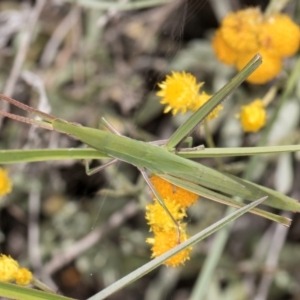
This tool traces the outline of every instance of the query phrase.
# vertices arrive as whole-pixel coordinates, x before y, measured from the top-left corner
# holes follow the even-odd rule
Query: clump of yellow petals
[[[178,245],[178,238],[177,231],[175,230],[163,231],[155,234],[154,238],[149,238],[145,241],[152,245],[152,257],[157,257],[168,251]],[[176,267],[180,265],[185,263],[185,261],[190,259],[190,254],[192,250],[192,247],[188,247],[179,253],[175,255],[163,263],[167,266],[171,266]],[[180,242],[186,241],[189,237],[182,228],[180,238]]]
[[[216,31],[215,36],[212,42],[213,47],[218,58],[222,63],[230,65],[235,64],[235,63],[237,59],[237,55],[236,51],[227,44],[223,38],[221,31],[220,30],[220,29]]]
[[[198,96],[198,100],[195,104],[192,110],[195,111],[197,110],[205,104],[212,96],[204,92],[203,92]],[[222,105],[218,105],[217,107],[210,112],[206,118],[206,120],[210,120],[214,118],[218,117],[219,111],[223,109],[223,107]]]
[[[299,50],[300,44],[300,29],[298,25],[292,21],[288,14],[276,13],[269,15],[265,15],[257,8],[249,8],[230,14],[223,19],[221,26],[216,32],[215,36],[212,43],[217,58],[222,62],[230,65],[234,64],[238,70],[242,69],[256,53],[260,53],[263,59],[263,63],[252,75],[248,77],[247,81],[256,84],[264,84],[277,76],[280,72],[282,68],[282,62],[283,58],[294,55]]]
[[[158,84],[160,90],[157,94],[157,96],[162,97],[161,104],[165,104],[167,105],[164,111],[166,113],[170,111],[175,115],[179,112],[185,113],[195,101],[198,95],[199,90],[203,83],[197,84],[196,79],[192,74],[184,72],[177,72],[173,71],[171,76],[167,74],[166,80]]]
[[[32,274],[29,270],[24,268],[20,268],[18,262],[13,259],[10,256],[2,255],[0,257],[0,281],[6,282],[10,282],[15,281],[17,284],[22,285],[27,285],[32,282],[33,278]]]
[[[181,206],[179,207],[185,208],[190,206],[194,204],[198,199],[198,195],[182,188],[176,186],[172,184],[160,177],[156,175],[151,175],[150,180],[152,184],[158,192],[163,199],[169,199],[173,202]]]
[[[160,91],[158,91],[156,95],[162,98],[160,102],[161,104],[165,104],[167,105],[163,113],[167,113],[172,110],[173,115],[177,114],[178,112],[185,113],[188,111],[195,111],[201,107],[211,96],[203,92],[199,95],[199,90],[204,83],[202,82],[198,84],[195,77],[192,74],[184,72],[177,72],[173,71],[171,75],[167,75],[166,80],[158,84]],[[222,106],[221,105],[206,119],[209,120],[219,115],[216,112],[220,110]]]
[[[220,30],[223,38],[227,45],[233,49],[238,52],[251,51],[256,51],[259,46],[257,38],[259,27],[262,18],[261,11],[257,8],[249,8],[247,9],[238,11],[235,13],[231,13],[226,16],[222,21]]]
[[[17,272],[19,268],[19,266],[17,262],[9,256],[3,255],[1,255],[0,258],[0,281],[8,282],[13,281]]]
[[[262,128],[265,125],[266,121],[266,111],[263,103],[260,99],[256,99],[248,105],[244,106],[242,106],[241,111],[240,118],[242,126],[245,132],[256,132]]]
[[[271,50],[281,57],[286,57],[294,55],[298,51],[300,42],[300,29],[298,25],[291,20],[287,14],[277,14],[279,13],[266,17],[260,29],[259,40],[263,48]]]
[[[146,218],[148,221],[148,223],[151,227],[151,231],[155,232],[170,230],[176,230],[175,225],[173,221],[167,213],[165,209],[161,206],[157,199],[154,199],[154,203],[146,205]],[[180,205],[180,204],[173,201],[169,198],[164,198],[164,202],[170,213],[176,221],[182,220],[186,215],[185,211]]]
[[[0,196],[3,196],[11,192],[12,188],[12,183],[9,177],[8,176],[7,171],[1,168],[0,169]]]
[[[165,210],[155,198],[153,203],[146,206],[146,218],[150,227],[150,231],[152,231],[154,235],[153,237],[146,240],[147,243],[152,244],[152,257],[157,257],[178,245],[178,239],[179,237],[177,229],[173,221]],[[198,198],[198,195],[176,186],[161,178],[159,176],[153,175],[150,179],[153,186],[164,200],[164,202],[169,212],[176,221],[179,227],[180,235],[180,243],[188,239],[188,235],[186,233],[186,223],[182,222],[183,218],[186,217],[186,208],[190,206],[196,202]],[[171,258],[165,262],[165,265],[175,267],[183,263],[189,259],[190,252],[192,251],[192,247],[189,247]]]
[[[20,268],[15,275],[15,280],[16,284],[20,285],[25,286],[31,283],[33,279],[33,275],[32,274],[28,269],[24,268]]]

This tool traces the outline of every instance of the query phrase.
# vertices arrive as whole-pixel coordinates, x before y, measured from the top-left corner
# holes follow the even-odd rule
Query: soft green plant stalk
[[[208,124],[208,123],[205,119],[203,123],[204,123],[205,139],[206,143],[209,147],[209,148],[213,149],[215,148],[215,144],[210,130]],[[224,170],[224,166],[222,161],[219,157],[215,156],[214,158],[217,166],[217,168],[219,171],[223,171]]]

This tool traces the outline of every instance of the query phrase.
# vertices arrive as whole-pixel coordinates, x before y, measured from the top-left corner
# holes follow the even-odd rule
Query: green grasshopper
[[[251,73],[256,69],[261,62],[261,58],[258,54],[246,67],[215,95],[187,121],[188,129],[183,131],[180,127],[165,145],[161,146],[136,140],[107,131],[85,127],[75,123],[71,123],[33,108],[9,97],[0,94],[0,98],[20,108],[41,118],[43,120],[36,120],[0,111],[0,114],[18,121],[41,127],[50,130],[54,130],[72,136],[96,150],[103,155],[111,158],[113,162],[119,160],[132,164],[139,169],[154,194],[171,218],[179,233],[179,228],[173,217],[169,212],[159,194],[151,184],[145,171],[155,174],[177,186],[184,188],[204,197],[221,203],[239,208],[244,205],[230,198],[236,196],[252,201],[267,196],[268,200],[264,204],[284,210],[300,211],[300,205],[294,200],[277,192],[231,175],[210,168],[180,156],[180,149],[176,148],[197,125],[203,118],[227,96]],[[254,209],[250,212],[289,226],[290,220],[259,209]],[[198,118],[200,113],[202,117]]]

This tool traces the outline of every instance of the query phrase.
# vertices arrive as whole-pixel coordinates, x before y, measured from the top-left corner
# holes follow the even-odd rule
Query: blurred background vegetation
[[[257,5],[264,9],[269,1],[231,0],[199,0],[149,1],[143,6],[136,5],[145,1],[93,1],[51,0],[21,1],[0,1],[0,85],[2,93],[57,116],[91,127],[99,127],[100,117],[105,117],[121,134],[146,141],[168,138],[172,133],[188,116],[163,114],[163,107],[156,96],[157,86],[171,70],[184,70],[195,75],[199,81],[205,81],[204,91],[212,94],[229,81],[236,71],[218,62],[212,50],[211,39],[222,18],[230,11]],[[41,280],[66,296],[84,300],[150,260],[151,252],[145,240],[150,234],[144,216],[144,207],[151,198],[148,190],[136,169],[127,164],[120,163],[90,177],[86,175],[82,161],[61,161],[10,165],[9,170],[14,185],[12,193],[0,200],[0,252],[13,256],[24,266],[28,266]],[[300,299],[300,216],[289,214],[294,219],[291,228],[287,230],[259,217],[251,215],[244,216],[235,223],[224,253],[208,289],[208,299],[253,299],[264,286],[263,282],[271,273],[273,280],[267,299]],[[108,299],[188,299],[194,284],[213,241],[213,237],[195,246],[191,259],[182,267],[174,269],[162,266]],[[266,93],[273,82],[260,86],[245,84],[226,101],[220,117],[210,123],[216,145],[222,147],[256,146],[261,134],[244,134],[236,116],[241,106]],[[263,155],[252,179],[262,184],[299,199],[300,155],[285,154],[278,156]],[[80,143],[70,137],[20,124],[4,118],[1,125],[0,138],[0,149],[82,147]],[[283,107],[268,139],[269,144],[299,143],[299,115],[300,83],[297,90]],[[191,235],[222,218],[226,207],[201,198],[188,212],[188,231]],[[248,162],[248,158],[224,159],[230,172],[239,174]],[[299,24],[300,18],[299,1],[291,1],[285,10]],[[201,129],[194,132],[194,145],[206,143]],[[215,161],[207,159],[200,161],[212,167],[216,166]],[[274,268],[266,268],[264,263],[268,260],[275,263]],[[295,57],[286,61],[289,68],[293,66]],[[99,164],[96,160],[92,166]]]

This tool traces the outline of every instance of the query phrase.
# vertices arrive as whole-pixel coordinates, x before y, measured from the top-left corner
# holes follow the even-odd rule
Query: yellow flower
[[[262,63],[246,80],[247,82],[255,84],[263,84],[269,81],[277,76],[280,72],[282,68],[282,61],[280,57],[278,56],[273,56],[269,54],[266,50],[259,50],[259,52],[262,56]],[[246,54],[241,54],[238,58],[236,66],[239,71],[246,65],[255,54],[256,53],[244,53]]]
[[[249,104],[250,105],[242,106],[240,117],[242,126],[245,132],[256,132],[262,128],[265,125],[266,121],[266,111],[263,103],[260,99],[256,99],[256,100]]]
[[[262,18],[261,11],[257,8],[250,8],[238,11],[235,13],[231,13],[226,16],[222,21],[220,30],[222,35],[222,37],[228,46],[238,52],[243,52],[245,51],[250,52],[257,51],[259,46],[257,36]]]
[[[197,110],[201,107],[210,99],[212,95],[210,95],[204,92],[203,92],[198,96],[198,100],[195,104],[195,105],[192,110],[195,111]],[[219,111],[223,109],[223,107],[222,105],[218,105],[217,107],[210,112],[206,118],[208,120],[210,120],[214,118],[218,117],[218,115]]]
[[[148,221],[148,225],[150,225],[152,230],[152,231],[156,232],[161,231],[172,230],[176,227],[173,221],[170,217],[165,210],[155,198],[153,204],[148,204],[146,207],[146,218]],[[164,198],[164,202],[170,213],[176,221],[180,221],[182,219],[186,216],[185,212],[179,204],[167,198]]]
[[[171,231],[165,231],[156,233],[154,237],[146,240],[146,242],[153,245],[151,249],[152,251],[152,257],[157,257],[178,245],[178,235],[176,229]],[[172,257],[163,264],[170,266],[176,267],[180,265],[180,264],[184,264],[185,261],[190,259],[190,254],[192,250],[192,247],[188,247],[188,248],[184,250]],[[180,236],[180,242],[184,242],[189,238],[183,229]]]
[[[10,256],[2,255],[0,257],[0,281],[7,282],[15,281],[19,285],[27,285],[33,280],[33,276],[31,272],[28,269],[24,268],[20,268],[18,262],[13,259]]]
[[[16,284],[24,286],[29,284],[31,283],[33,279],[33,275],[32,274],[28,269],[24,268],[20,268],[16,273],[14,278],[16,282]]]
[[[153,254],[152,257],[156,257],[178,245],[178,234],[177,229],[173,221],[156,199],[154,199],[155,203],[147,205],[146,210],[146,218],[151,228],[150,231],[154,232],[154,237],[146,239],[146,242],[153,245],[151,249]],[[170,213],[179,225],[180,237],[180,243],[189,238],[185,232],[186,224],[180,221],[186,216],[185,208],[193,204],[197,201],[198,195],[197,195],[179,187],[175,186],[158,176],[154,175],[150,179],[154,187],[163,199]],[[189,259],[189,255],[192,249],[191,246],[165,262],[165,264],[175,267],[184,263],[185,260]]]
[[[7,174],[7,171],[1,168],[0,169],[0,196],[3,196],[11,192],[12,188],[12,184],[10,179]]]
[[[259,39],[262,46],[266,49],[275,53],[279,56],[283,57],[292,56],[298,51],[300,43],[300,29],[298,25],[292,21],[288,15],[284,14],[275,14],[268,17],[264,22],[261,27],[259,35]]]
[[[164,111],[167,114],[170,110],[175,116],[178,112],[185,113],[195,101],[197,98],[199,89],[204,83],[197,84],[196,79],[192,74],[184,72],[177,72],[173,71],[171,76],[167,74],[166,80],[158,84],[160,91],[156,94],[163,99],[159,102],[162,104],[166,104],[167,105]]]
[[[219,60],[220,61],[225,64],[231,65],[235,63],[237,59],[237,52],[226,43],[222,36],[220,29],[216,31],[216,32],[212,42],[212,45],[216,55]]]
[[[263,63],[255,72],[248,77],[247,81],[254,84],[264,84],[277,76],[280,72],[282,68],[282,58],[293,55],[299,50],[300,44],[300,29],[298,25],[292,21],[288,15],[279,13],[264,16],[258,8],[249,8],[228,14],[223,20],[220,27],[217,31],[212,44],[217,57],[220,61],[226,64],[234,64],[238,70],[242,69],[256,53],[261,53]]]
[[[194,204],[198,199],[198,195],[182,188],[176,186],[156,175],[152,175],[150,178],[152,184],[163,199],[169,199],[177,203],[183,208],[188,207]]]
[[[19,266],[17,262],[9,256],[3,255],[1,255],[0,258],[0,281],[7,282],[13,281],[17,272],[19,268]]]

